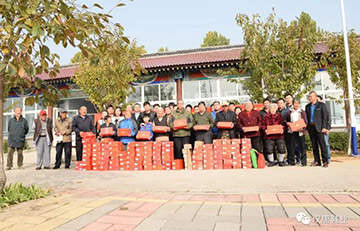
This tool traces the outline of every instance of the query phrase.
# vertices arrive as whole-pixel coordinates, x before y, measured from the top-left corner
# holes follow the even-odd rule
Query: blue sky
[[[129,1],[125,0],[126,7],[117,8],[112,13],[113,17],[113,22],[118,22],[125,27],[125,34],[132,39],[136,39],[139,45],[144,45],[148,53],[156,52],[158,48],[165,46],[172,50],[196,48],[200,46],[203,38],[208,31],[217,31],[230,39],[230,44],[242,44],[242,39],[241,29],[236,25],[235,16],[238,13],[244,13],[250,15],[257,13],[262,17],[266,18],[274,6],[277,16],[287,21],[291,21],[303,11],[307,12],[317,23],[322,29],[330,31],[341,31],[342,27],[340,5],[340,0],[221,0],[139,0]],[[354,29],[358,34],[360,29],[360,22],[359,18],[360,4],[360,0],[344,0],[346,15],[348,29]],[[55,52],[59,54],[61,58],[60,62],[62,65],[70,63],[70,60],[77,50],[70,48],[64,48],[51,45]],[[105,9],[105,13],[120,1],[116,0],[108,0],[104,1],[96,0],[78,0],[79,3],[85,3],[89,6],[96,2],[101,4]]]

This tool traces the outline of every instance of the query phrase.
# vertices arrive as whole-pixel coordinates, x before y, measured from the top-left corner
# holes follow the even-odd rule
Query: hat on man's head
[[[40,112],[40,116],[47,115],[47,114],[46,110],[41,110]]]
[[[65,109],[60,109],[59,112],[62,113],[67,113],[67,110]]]
[[[221,106],[229,106],[229,102],[225,100],[225,101],[222,102]]]

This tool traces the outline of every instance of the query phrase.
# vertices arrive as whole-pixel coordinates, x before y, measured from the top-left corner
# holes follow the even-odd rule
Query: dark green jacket
[[[214,127],[214,121],[211,113],[207,111],[205,111],[201,116],[200,112],[194,114],[194,124],[197,125],[210,125],[210,129]]]
[[[25,118],[21,116],[19,120],[20,121],[17,121],[15,116],[11,118],[8,124],[8,145],[9,147],[18,148],[23,148],[25,144],[26,133],[27,134],[29,130],[28,122]]]
[[[188,129],[184,129],[176,130],[173,131],[173,136],[176,137],[183,137],[190,136],[190,131],[193,126],[193,117],[191,113],[188,110],[184,109],[182,110],[177,110],[173,112],[172,111],[172,116],[170,120],[170,126],[172,130],[173,128],[175,119],[176,120],[183,119],[187,119]]]

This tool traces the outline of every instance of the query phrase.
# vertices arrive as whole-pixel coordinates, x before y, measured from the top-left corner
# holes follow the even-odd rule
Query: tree
[[[169,52],[169,51],[168,47],[162,47],[158,49],[158,52],[161,53],[165,52]]]
[[[82,63],[81,62],[83,58],[83,55],[81,51],[80,51],[76,53],[71,60],[70,60],[72,64]]]
[[[316,27],[316,22],[311,19],[309,15],[303,12],[300,17],[290,23],[289,24],[281,19],[276,20],[276,16],[274,12],[269,15],[265,21],[261,21],[260,16],[256,14],[251,17],[240,13],[236,17],[237,24],[241,27],[244,35],[245,46],[241,55],[244,62],[239,65],[239,71],[235,71],[240,75],[250,75],[246,80],[235,79],[243,83],[245,88],[253,99],[259,101],[263,100],[264,95],[274,97],[281,97],[286,93],[290,93],[300,98],[313,87],[313,82],[317,67],[314,64],[314,48],[319,38],[320,32]]]
[[[59,55],[52,53],[46,42],[52,42],[65,48],[69,45],[81,49],[85,57],[88,56],[87,47],[97,45],[104,35],[111,33],[108,29],[111,15],[102,13],[97,13],[93,12],[85,5],[80,6],[71,0],[60,0],[56,1],[46,0],[8,0],[0,2],[0,116],[0,190],[2,190],[6,182],[6,176],[4,170],[3,151],[3,122],[4,102],[10,89],[17,88],[23,93],[25,88],[34,88],[34,95],[26,99],[25,104],[32,105],[40,100],[44,100],[45,106],[54,105],[59,99],[60,95],[67,96],[68,92],[64,90],[60,91],[54,86],[35,77],[44,72],[49,74],[51,78],[55,77],[59,69]],[[103,9],[99,4],[94,4],[93,7]],[[107,48],[103,48],[102,52],[106,52]],[[114,27],[121,27],[115,23]],[[121,3],[116,6],[124,5]]]
[[[224,36],[215,31],[209,31],[206,35],[204,39],[203,40],[203,44],[202,42],[201,47],[207,47],[216,46],[229,45],[230,43],[230,39],[228,39]]]
[[[91,55],[87,58],[81,60],[81,65],[79,71],[76,72],[74,79],[75,83],[81,87],[82,91],[88,95],[90,101],[96,106],[99,111],[105,109],[106,105],[112,104],[117,106],[125,100],[127,96],[133,91],[129,83],[135,81],[140,74],[141,69],[138,60],[145,51],[143,46],[138,47],[135,41],[130,43],[129,41],[125,42],[122,38],[122,30],[117,30],[113,35],[109,35],[96,47],[89,49]],[[101,50],[103,46],[113,48],[104,54]]]
[[[343,94],[344,106],[346,118],[346,124],[350,129],[350,112],[349,101],[346,64],[343,34],[333,33],[329,33],[325,39],[328,49],[327,53],[323,55],[323,59],[329,68],[327,70],[330,76],[331,82],[335,84],[339,89],[343,89]],[[354,99],[355,98],[360,95],[360,47],[359,40],[356,33],[353,31],[348,32],[348,38],[350,58],[350,62],[354,95]],[[360,100],[355,100],[354,102],[356,106],[360,106]],[[349,142],[349,150],[351,153],[351,142]],[[349,131],[349,140],[351,140],[351,134]]]

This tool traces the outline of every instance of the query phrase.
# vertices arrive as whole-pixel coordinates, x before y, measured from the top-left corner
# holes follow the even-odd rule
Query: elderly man
[[[67,111],[65,110],[61,110],[60,113],[60,117],[56,119],[54,131],[57,138],[56,151],[56,160],[55,165],[52,169],[59,169],[61,165],[62,155],[63,150],[64,150],[65,156],[65,169],[69,169],[70,168],[71,156],[71,147],[72,139],[71,135],[72,131],[72,121],[71,119],[67,117]]]
[[[249,101],[247,101],[244,106],[245,106],[245,110],[241,112],[240,113],[238,117],[238,126],[240,130],[244,133],[244,137],[246,138],[250,138],[251,139],[252,147],[258,151],[259,152],[261,152],[261,137],[260,139],[261,134],[260,130],[261,126],[261,117],[258,111],[254,109],[253,103]],[[247,132],[246,127],[256,127],[260,128],[256,131],[251,131]]]
[[[22,116],[22,109],[20,108],[15,108],[14,113],[14,117],[10,119],[8,126],[8,142],[9,150],[7,158],[7,166],[6,170],[10,170],[13,166],[13,155],[16,149],[18,154],[18,158],[17,160],[19,169],[23,169],[23,148],[25,144],[25,139],[27,132],[28,134],[29,129],[27,120]]]
[[[212,134],[211,130],[214,126],[214,121],[211,113],[206,110],[205,101],[204,103],[203,101],[198,104],[199,110],[199,112],[195,113],[194,116],[194,124],[197,125],[207,125],[209,126],[209,130],[205,131],[195,131],[196,141],[204,141],[205,144],[212,144],[212,139],[213,134]]]
[[[167,113],[166,115],[164,109],[161,107],[158,108],[157,117],[154,119],[153,124],[155,126],[164,126],[168,129],[166,133],[155,133],[154,136],[155,141],[157,137],[160,137],[165,136],[170,137],[170,132],[169,121],[170,117],[168,117]]]
[[[47,113],[45,110],[41,110],[40,113],[40,118],[35,119],[33,124],[34,130],[34,136],[33,138],[36,146],[37,156],[36,170],[40,170],[43,165],[45,169],[50,169],[50,154],[51,144],[53,140],[53,136],[52,129],[53,128],[52,121],[51,119],[47,117]]]
[[[191,113],[187,110],[184,108],[184,104],[183,100],[178,100],[177,103],[177,107],[176,111],[172,112],[172,117],[170,120],[170,127],[174,130],[173,134],[174,142],[174,158],[177,159],[183,159],[183,155],[182,150],[184,146],[184,144],[186,144],[190,143],[190,131],[193,126],[193,117]],[[186,119],[187,121],[187,128],[179,129],[175,129],[174,126],[174,122],[175,120],[179,120],[181,119]]]
[[[308,125],[307,129],[309,133],[312,145],[315,161],[311,166],[321,166],[321,162],[319,150],[319,145],[320,145],[322,161],[323,163],[323,167],[328,167],[328,158],[325,139],[325,136],[330,128],[331,125],[328,118],[329,118],[328,111],[324,103],[318,101],[317,94],[314,90],[309,93],[309,99],[310,103],[306,105],[306,112],[308,121]]]
[[[82,142],[82,138],[81,136],[82,132],[92,132],[96,135],[96,129],[94,125],[93,119],[87,115],[87,109],[85,106],[81,106],[79,112],[80,114],[74,117],[72,124],[72,128],[74,132],[75,130],[76,136],[76,153],[77,161],[81,161],[82,159],[82,153],[83,147]]]
[[[236,128],[237,124],[236,113],[232,111],[229,110],[229,105],[228,101],[223,101],[222,104],[222,111],[216,113],[216,116],[215,123],[217,127],[219,121],[220,122],[231,122],[234,124],[233,125],[232,129],[219,129],[218,131],[217,138],[220,139],[232,139],[236,138]]]

